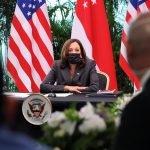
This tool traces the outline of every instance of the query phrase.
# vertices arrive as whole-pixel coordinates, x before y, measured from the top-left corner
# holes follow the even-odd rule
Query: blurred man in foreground
[[[114,146],[114,150],[146,150],[150,149],[150,141],[149,143],[150,135],[150,13],[146,13],[138,16],[134,22],[133,21],[129,30],[127,42],[127,56],[129,64],[133,71],[138,77],[140,80],[142,86],[142,90],[140,94],[139,94],[131,100],[124,110],[122,114],[120,127],[119,128],[116,140]]]
[[[22,133],[19,133],[10,129],[14,123],[15,119],[15,116],[17,112],[15,111],[16,109],[16,104],[14,99],[10,99],[4,96],[3,93],[3,76],[1,64],[0,65],[0,150],[49,150],[45,147],[44,147],[37,143],[32,139],[28,136]],[[15,122],[16,124],[18,123],[16,122]]]

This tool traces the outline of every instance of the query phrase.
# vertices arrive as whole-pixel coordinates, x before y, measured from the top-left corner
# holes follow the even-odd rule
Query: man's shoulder
[[[124,111],[122,112],[128,113],[132,112],[133,113],[141,113],[145,111],[147,111],[147,109],[144,109],[148,106],[150,107],[150,102],[148,97],[147,96],[145,91],[139,93],[135,96],[133,96],[133,97],[130,101],[125,107]],[[150,113],[150,108],[149,110]],[[150,97],[150,94],[149,95]]]

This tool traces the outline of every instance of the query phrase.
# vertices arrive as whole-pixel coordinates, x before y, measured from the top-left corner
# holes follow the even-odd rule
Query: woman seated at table
[[[56,60],[53,65],[52,69],[43,81],[40,86],[40,90],[42,93],[57,92],[76,92],[80,93],[83,92],[94,92],[98,91],[99,84],[98,77],[95,66],[96,66],[95,61],[92,60],[87,57],[84,49],[80,41],[76,39],[68,39],[64,44],[62,50],[61,56],[61,60]]]

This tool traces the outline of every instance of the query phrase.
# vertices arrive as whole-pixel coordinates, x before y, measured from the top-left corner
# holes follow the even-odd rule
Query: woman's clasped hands
[[[81,93],[82,91],[87,89],[88,87],[74,86],[65,86],[64,89],[64,91],[70,92],[74,92]]]

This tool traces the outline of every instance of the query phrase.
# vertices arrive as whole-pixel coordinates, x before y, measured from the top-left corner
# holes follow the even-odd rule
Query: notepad
[[[111,94],[115,93],[115,89],[113,90],[100,90],[96,93],[101,94]]]
[[[100,92],[96,93],[86,94],[87,97],[107,97],[105,98],[109,97],[107,98],[113,98],[119,96],[121,96],[123,93],[123,91],[118,91],[114,92]]]

